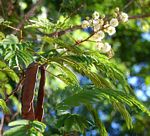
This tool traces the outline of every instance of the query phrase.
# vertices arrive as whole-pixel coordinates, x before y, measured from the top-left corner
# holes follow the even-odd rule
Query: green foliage
[[[128,128],[129,129],[133,128],[132,121],[132,119],[130,115],[125,106],[126,105],[121,104],[123,103],[118,102],[114,102],[112,101],[114,108],[119,111],[125,120]],[[143,110],[143,109],[142,108],[142,110]],[[148,110],[148,112],[149,112],[149,111]]]
[[[13,81],[18,82],[19,80],[19,78],[15,72],[16,71],[14,71],[7,66],[6,63],[5,63],[1,61],[0,62],[0,72],[1,72],[7,76],[5,77],[8,77],[12,79]],[[3,80],[5,80],[4,78]]]
[[[6,131],[5,131],[3,135],[6,136],[23,136],[21,135],[30,136],[30,135],[33,136],[31,135],[38,136],[43,136],[43,134],[42,134],[45,130],[46,127],[45,124],[42,123],[37,121],[21,120],[16,120],[18,121],[14,121],[8,124],[10,125],[9,126],[13,128],[11,128]]]
[[[29,44],[31,43],[23,43],[19,42],[18,38],[15,35],[11,34],[12,35],[8,35],[1,41],[0,42],[0,55],[5,61],[9,63],[9,66],[15,66],[20,67],[22,63],[23,66],[23,64],[27,66],[28,65],[33,61],[32,52],[27,51],[29,50],[31,45]]]
[[[7,90],[7,89],[10,85],[9,86],[9,81],[12,81],[17,83],[19,80],[19,78],[16,72],[8,66],[7,65],[6,63],[0,60],[0,94],[2,98],[5,98],[6,96],[5,92],[6,93],[4,90],[8,91]]]
[[[72,71],[68,68],[62,65],[58,65],[61,69],[63,74],[60,74],[56,76],[62,80],[63,81],[67,83],[65,84],[75,85],[73,84],[78,85],[78,80],[76,76],[73,72],[74,71]]]
[[[71,114],[69,113],[61,115],[57,122],[56,127],[58,127],[60,130],[62,126],[63,127],[62,129],[66,132],[68,132],[75,131],[84,133],[85,129],[87,129],[91,124],[91,122],[87,120],[84,116],[81,116],[77,114]]]
[[[0,107],[2,108],[3,112],[7,114],[10,113],[9,109],[6,104],[6,102],[2,99],[0,99]]]
[[[94,119],[96,125],[99,129],[100,130],[100,134],[103,136],[108,136],[108,134],[104,125],[100,119],[97,112],[91,105],[87,105],[88,110],[90,111]]]
[[[150,111],[137,98],[127,82],[125,74],[136,63],[146,63],[149,65],[150,52],[149,54],[149,42],[143,38],[143,32],[148,32],[149,28],[149,19],[144,19],[133,21],[132,20],[126,25],[122,25],[118,27],[118,33],[111,38],[109,36],[105,35],[106,40],[110,42],[115,52],[114,61],[110,57],[112,52],[109,54],[103,54],[97,50],[96,45],[98,43],[89,39],[84,41],[93,31],[90,28],[82,30],[81,25],[82,20],[87,16],[91,17],[93,10],[99,11],[101,16],[103,16],[103,12],[107,13],[106,20],[113,13],[112,10],[118,7],[130,15],[149,14],[149,8],[144,8],[149,6],[149,0],[141,1],[124,1],[112,0],[101,1],[97,0],[75,1],[74,0],[52,1],[45,0],[36,12],[34,17],[22,17],[29,9],[32,2],[22,0],[15,3],[2,1],[2,7],[0,10],[1,17],[0,18],[0,27],[2,32],[0,32],[0,94],[2,98],[0,101],[0,105],[4,113],[9,113],[9,110],[14,114],[14,104],[18,108],[16,112],[20,114],[20,106],[19,108],[21,92],[17,92],[8,103],[10,109],[8,109],[4,100],[16,87],[21,77],[25,72],[28,65],[33,62],[46,66],[46,70],[45,103],[44,101],[45,114],[43,122],[46,123],[48,129],[44,133],[45,127],[43,123],[36,121],[18,120],[19,115],[14,118],[18,121],[9,122],[10,129],[4,131],[4,136],[41,135],[66,135],[72,133],[81,133],[86,135],[86,131],[95,130],[100,132],[96,135],[108,136],[107,131],[111,130],[111,123],[116,120],[118,121],[121,126],[122,135],[138,135],[149,134],[145,126],[149,126],[149,121]],[[146,85],[149,86],[149,68],[146,70],[140,70],[139,75],[135,72],[131,71],[132,74],[136,74],[145,78]],[[109,117],[105,123],[99,115],[99,111],[104,111]],[[80,77],[85,76],[88,81],[85,86],[80,83]],[[26,19],[21,29],[17,30],[17,23],[19,24],[24,18]],[[118,112],[122,115],[124,121],[117,116]],[[120,65],[125,66],[121,72]],[[75,111],[77,105],[80,110]],[[135,118],[135,122],[132,123],[132,118]],[[74,28],[81,29],[77,32]],[[131,134],[129,129],[135,132]],[[147,113],[148,117],[143,113],[143,112]],[[47,16],[47,18],[43,18],[43,16]],[[38,79],[36,83],[40,83]],[[4,122],[4,126],[8,125]],[[37,85],[35,90],[38,90]],[[35,98],[36,98],[37,92],[36,91]],[[126,127],[124,124],[126,121]]]
[[[60,103],[57,105],[57,109],[62,110],[68,109],[72,107],[82,105],[80,104],[86,105],[93,104],[100,101],[106,100],[112,104],[116,110],[118,110],[122,115],[126,121],[128,128],[132,128],[132,121],[130,116],[127,110],[126,109],[124,104],[126,104],[131,107],[136,107],[136,108],[141,110],[146,113],[150,116],[150,112],[143,106],[143,104],[138,101],[135,97],[127,95],[126,93],[117,90],[107,89],[103,89],[95,88],[92,86],[87,86],[89,87],[79,88],[78,87],[79,92],[65,99]]]

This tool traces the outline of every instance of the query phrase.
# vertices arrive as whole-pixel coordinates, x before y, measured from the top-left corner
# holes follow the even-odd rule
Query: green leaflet
[[[6,131],[5,131],[3,135],[6,136],[22,136],[22,135],[26,136],[33,135],[38,136],[42,136],[42,134],[45,130],[46,126],[44,123],[37,121],[21,120],[16,120],[18,121],[14,121],[9,123],[9,126],[13,126],[13,128],[11,128]]]
[[[64,58],[66,58],[70,59],[79,63],[85,63],[87,65],[91,65],[95,62],[96,62],[98,61],[94,58],[88,55],[83,54],[81,55],[72,55],[64,56]]]
[[[13,81],[18,82],[19,81],[19,77],[18,76],[15,72],[16,71],[14,71],[7,66],[4,62],[0,61],[0,72],[4,72],[2,73],[4,74],[8,77],[10,77]]]
[[[39,132],[43,133],[45,131],[46,125],[44,123],[34,120],[36,121],[30,122],[32,126],[38,130]]]
[[[29,120],[15,120],[17,121],[10,122],[8,126],[12,126],[25,125],[29,125]]]
[[[3,68],[7,66],[3,61],[0,61],[0,68]]]
[[[92,115],[95,123],[99,130],[101,136],[108,136],[108,134],[104,125],[100,119],[98,114],[96,110],[90,105],[86,105],[86,106]]]
[[[72,84],[75,84],[78,85],[79,83],[78,83],[78,80],[76,76],[73,72],[73,71],[70,70],[67,66],[60,65],[58,64],[58,65],[62,69],[63,73],[65,72],[67,76],[66,77],[68,78],[68,81],[70,79],[70,81]],[[62,75],[62,80],[63,80],[63,75],[64,75],[65,78],[65,75],[64,74]],[[61,77],[60,78],[61,78]]]
[[[118,102],[113,102],[112,100],[112,103],[115,109],[119,111],[125,120],[128,128],[129,129],[133,128],[132,121],[132,119],[129,113],[126,108],[123,104]]]
[[[10,112],[7,106],[5,101],[2,99],[0,99],[0,106],[4,112],[5,113],[10,113]]]
[[[32,62],[33,62],[33,57],[32,56],[28,51],[24,50],[18,50],[17,53],[18,59],[21,61],[27,66]]]
[[[5,61],[10,63],[8,64],[11,66],[15,66],[17,65],[18,67],[23,65],[22,64],[27,66],[28,65],[32,62],[33,62],[33,58],[32,54],[33,52],[27,50],[31,47],[30,43],[26,42],[27,43],[20,43],[16,36],[12,35],[7,35],[5,39],[3,39],[0,43],[1,48],[1,52],[0,54]]]
[[[60,116],[57,122],[56,126],[59,128],[64,126],[64,131],[69,132],[74,131],[78,131],[83,133],[85,130],[85,129],[89,127],[90,122],[84,118],[84,117],[77,114],[73,114],[67,113],[69,114],[64,114]]]
[[[16,136],[19,132],[19,135],[18,136],[20,135],[21,136],[22,133],[24,136],[27,136],[26,133],[27,135],[26,126],[17,126],[8,130],[3,133],[3,136]]]
[[[16,44],[20,43],[19,42],[18,38],[14,35],[12,33],[11,35],[7,35],[5,39],[3,39],[1,43],[5,45]]]
[[[5,55],[4,60],[8,60],[13,58],[15,56],[15,52],[13,51],[9,51],[11,52],[7,52],[9,53]]]
[[[56,24],[54,24],[47,19],[37,19],[35,20],[29,20],[31,24],[32,22],[32,24],[25,26],[25,29],[30,28],[40,28],[40,32],[41,31],[44,33],[48,33],[46,34],[53,32],[54,28],[55,30]]]

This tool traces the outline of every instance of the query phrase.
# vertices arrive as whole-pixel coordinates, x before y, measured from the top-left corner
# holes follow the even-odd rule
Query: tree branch
[[[24,16],[22,20],[18,25],[16,28],[16,29],[20,29],[19,30],[23,28],[21,27],[23,27],[25,22],[32,16],[34,15],[34,13],[38,7],[42,2],[44,0],[38,0],[36,4],[34,4],[31,8]],[[12,33],[15,34],[16,34],[17,31],[16,30]]]
[[[76,25],[74,26],[73,26],[64,30],[59,30],[61,31],[50,33],[52,34],[47,34],[47,36],[52,37],[60,37],[60,36],[73,31],[76,30],[83,28],[80,26],[82,25]]]
[[[52,37],[59,37],[67,33],[71,32],[75,30],[82,29],[81,25],[77,25],[73,26],[64,30],[61,30],[57,32],[54,32],[50,34],[46,34],[47,36]],[[135,19],[146,18],[150,17],[150,14],[144,14],[146,15],[141,15],[129,16],[129,19]]]

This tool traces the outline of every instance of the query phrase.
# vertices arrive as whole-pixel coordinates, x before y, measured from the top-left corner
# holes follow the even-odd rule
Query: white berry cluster
[[[128,20],[128,15],[126,13],[119,11],[119,7],[118,9],[117,7],[114,13],[114,17],[110,19],[108,19],[108,18],[104,16],[106,15],[100,15],[96,10],[93,14],[91,19],[88,18],[90,17],[85,18],[87,19],[83,21],[81,26],[83,27],[81,28],[85,28],[84,29],[89,27],[93,28],[94,33],[92,37],[97,44],[97,45],[98,51],[99,49],[102,53],[106,53],[110,51],[111,51],[111,45],[108,43],[103,41],[103,40],[105,36],[105,34],[107,34],[111,36],[115,34],[116,32],[116,28],[119,24],[119,22],[127,22]]]

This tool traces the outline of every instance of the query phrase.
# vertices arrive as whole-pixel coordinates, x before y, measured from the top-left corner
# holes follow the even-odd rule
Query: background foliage
[[[0,93],[1,97],[0,101],[0,105],[6,114],[0,112],[1,120],[1,131],[8,129],[8,122],[10,126],[16,129],[6,131],[5,135],[14,135],[20,131],[20,135],[25,132],[29,126],[27,136],[31,133],[35,135],[49,135],[77,135],[81,134],[86,135],[107,135],[106,130],[111,136],[128,135],[141,135],[146,136],[150,135],[149,125],[150,119],[148,115],[143,112],[148,112],[150,103],[149,99],[150,95],[150,66],[149,62],[150,54],[150,32],[150,21],[149,17],[150,9],[148,8],[150,4],[149,0],[120,0],[104,0],[106,1],[92,0],[81,1],[79,0],[46,0],[41,2],[32,16],[24,24],[23,34],[15,30],[23,19],[24,15],[31,9],[32,5],[38,2],[35,0],[15,0],[7,1],[1,0],[0,3],[0,31]],[[122,24],[117,27],[117,33],[111,37],[107,36],[106,38],[113,47],[114,55],[111,54],[103,55],[93,49],[94,44],[90,42],[85,42],[78,46],[73,46],[76,41],[83,39],[88,36],[91,30],[83,31],[82,29],[76,30],[55,39],[49,35],[56,31],[65,29],[75,25],[80,25],[82,20],[91,15],[95,10],[103,14],[110,15],[117,6],[130,15],[128,16],[147,15],[147,17],[131,19],[127,24]],[[44,133],[45,124],[35,121],[29,121],[21,120],[21,105],[20,100],[21,94],[21,90],[9,98],[6,104],[4,100],[7,100],[7,95],[11,93],[15,88],[21,77],[22,73],[27,66],[35,60],[40,64],[46,63],[50,65],[46,70],[46,81],[44,107],[44,117],[43,121],[47,126]],[[37,100],[37,93],[38,87],[36,85],[35,100]],[[135,97],[144,103],[145,107],[142,106],[141,102],[137,101]],[[135,93],[134,95],[128,84],[129,83]],[[38,84],[40,75],[38,75],[37,85]],[[15,123],[11,121],[17,120]],[[113,57],[109,59],[112,55]]]

